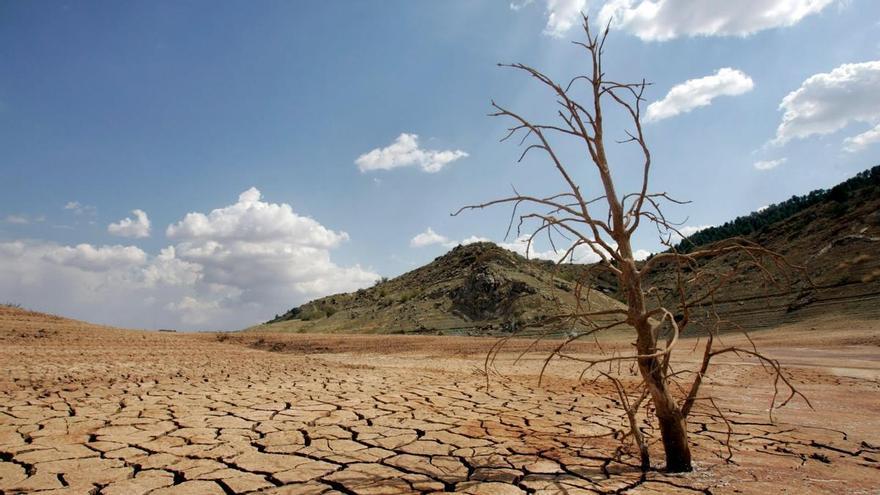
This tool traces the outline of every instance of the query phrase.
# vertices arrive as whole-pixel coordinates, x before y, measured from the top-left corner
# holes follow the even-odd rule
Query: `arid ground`
[[[494,339],[445,337],[185,334],[118,330],[2,307],[0,315],[0,487],[2,493],[200,494],[249,493],[301,494],[454,492],[477,494],[557,493],[880,493],[880,340],[877,322],[827,319],[754,333],[754,339],[764,352],[781,360],[815,409],[797,399],[768,418],[773,382],[760,364],[729,358],[712,367],[707,395],[715,398],[725,417],[704,402],[689,421],[697,470],[684,475],[641,474],[628,444],[624,453],[614,455],[626,423],[607,382],[579,382],[577,363],[553,361],[544,384],[536,384],[543,353],[531,353],[514,367],[513,360],[527,343],[515,340],[499,358],[488,385],[482,362]],[[697,359],[696,339],[684,339],[676,366],[685,367]],[[655,431],[645,430],[652,438],[652,462],[659,468],[663,462]],[[626,366],[612,370],[636,385]],[[597,346],[583,344],[577,353],[599,353]],[[622,340],[604,347],[627,350]]]

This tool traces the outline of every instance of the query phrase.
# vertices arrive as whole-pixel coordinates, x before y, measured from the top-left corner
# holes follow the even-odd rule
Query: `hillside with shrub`
[[[492,243],[482,242],[454,248],[427,265],[392,279],[382,279],[371,288],[321,298],[294,308],[268,322],[252,329],[303,332],[332,332],[393,333],[476,335],[547,332],[564,333],[572,328],[557,328],[560,321],[556,316],[570,312],[576,304],[573,284],[570,277],[551,263],[527,259]],[[622,304],[598,290],[582,296],[582,303],[596,309],[620,308]]]
[[[720,331],[763,328],[814,317],[839,314],[868,319],[880,316],[880,167],[874,167],[828,190],[814,191],[693,235],[679,246],[686,252],[734,237],[743,237],[784,255],[789,265],[769,277],[754,266],[730,271],[744,260],[734,253],[715,257],[701,263],[707,272],[731,278],[712,298],[712,303],[691,308],[697,323],[692,329],[705,331],[708,325],[717,325]],[[614,276],[603,270],[590,270],[590,266],[527,259],[490,243],[478,243],[455,248],[427,265],[390,280],[382,279],[372,288],[321,298],[294,308],[255,329],[302,332],[413,333],[461,334],[466,335],[553,332],[561,336],[573,329],[558,325],[557,316],[574,308],[575,281],[581,280],[591,287],[587,302],[595,309],[623,307]],[[669,293],[676,284],[676,269],[660,264],[647,282],[655,294]],[[688,284],[686,289],[695,296],[712,285]]]
[[[818,189],[804,195],[796,196],[777,204],[772,204],[748,215],[738,217],[719,226],[710,227],[699,231],[680,242],[675,248],[680,252],[689,252],[698,247],[733,237],[743,237],[755,234],[759,235],[771,226],[816,205],[825,204],[832,206],[823,212],[833,218],[846,214],[848,202],[869,199],[880,190],[880,165],[861,172],[852,178],[829,189]]]

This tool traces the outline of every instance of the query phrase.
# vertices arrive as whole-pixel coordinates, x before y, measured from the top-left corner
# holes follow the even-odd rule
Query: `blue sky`
[[[647,98],[661,117],[645,125],[655,164],[651,187],[694,202],[670,212],[692,229],[718,223],[812,189],[830,186],[880,161],[880,3],[869,0],[592,0],[522,0],[518,2],[464,0],[437,2],[7,2],[0,4],[0,168],[6,186],[0,204],[0,300],[99,322],[129,326],[232,329],[266,319],[312,297],[368,285],[379,275],[394,276],[433,259],[457,242],[476,237],[502,242],[509,210],[502,208],[449,217],[459,206],[507,195],[512,185],[524,192],[544,193],[561,190],[559,180],[537,154],[516,166],[516,144],[499,142],[507,122],[487,117],[491,98],[526,115],[543,116],[554,100],[524,75],[496,67],[496,62],[524,62],[563,80],[586,69],[586,58],[568,42],[582,36],[575,13],[583,9],[595,19],[613,19],[605,70],[613,79],[653,81]],[[640,168],[629,151],[614,149],[612,166],[622,185],[632,186]],[[588,167],[577,148],[562,141],[559,148],[573,167]],[[658,250],[657,236],[647,230],[635,240],[642,251]],[[622,120],[610,118],[610,137],[623,137]]]

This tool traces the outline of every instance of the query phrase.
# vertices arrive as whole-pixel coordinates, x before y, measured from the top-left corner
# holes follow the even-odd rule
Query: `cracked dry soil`
[[[684,475],[640,474],[637,461],[627,453],[614,458],[619,442],[612,437],[626,425],[606,385],[578,383],[570,363],[554,363],[549,383],[536,387],[535,372],[540,365],[537,356],[512,368],[513,350],[501,357],[503,376],[493,376],[489,389],[479,369],[492,339],[367,336],[239,336],[220,341],[216,336],[127,331],[6,314],[0,320],[0,493],[141,494],[376,494],[451,492],[475,494],[570,493],[878,493],[880,486],[878,351],[872,327],[863,331],[869,342],[832,346],[826,340],[796,339],[814,353],[808,358],[792,359],[791,374],[815,403],[816,412],[798,402],[777,413],[772,425],[765,414],[773,387],[760,367],[729,360],[715,367],[709,388],[721,401],[733,431],[713,409],[698,409],[690,421],[697,470]],[[787,339],[777,336],[763,343],[765,351],[782,350]],[[649,430],[654,464],[663,463],[655,432]],[[733,462],[725,462],[727,434],[733,439]],[[253,346],[270,342],[274,353]],[[833,368],[825,362],[847,362]]]

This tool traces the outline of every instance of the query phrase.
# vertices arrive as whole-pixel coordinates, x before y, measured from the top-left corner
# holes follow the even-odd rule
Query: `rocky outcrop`
[[[463,285],[453,291],[451,297],[454,310],[459,312],[474,320],[494,319],[499,318],[504,319],[513,316],[513,308],[515,304],[521,297],[538,293],[536,289],[521,281],[510,280],[486,266],[481,265],[473,267],[470,274],[466,279]]]

